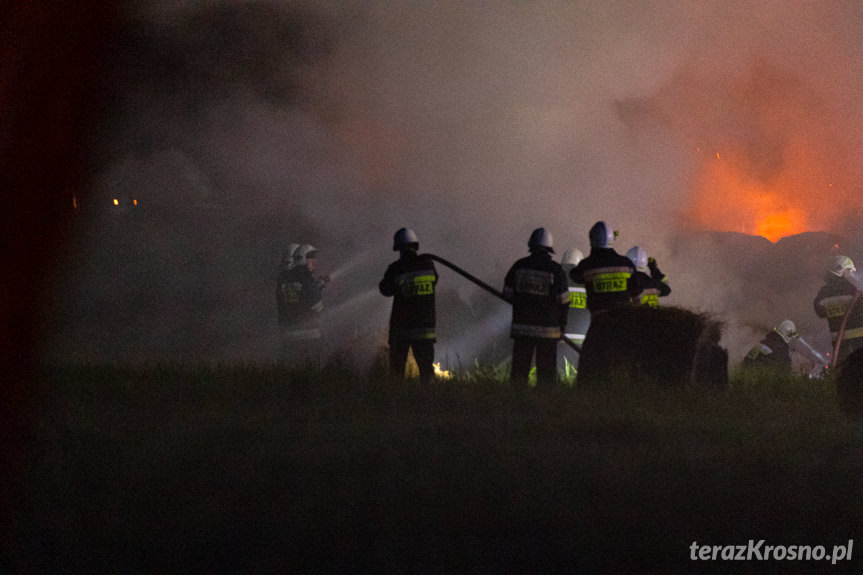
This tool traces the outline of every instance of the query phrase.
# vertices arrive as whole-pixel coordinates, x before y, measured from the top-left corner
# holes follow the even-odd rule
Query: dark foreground
[[[534,572],[644,573],[711,572],[859,573],[863,564],[863,445],[858,428],[838,412],[831,382],[802,380],[737,382],[728,391],[645,389],[619,382],[589,388],[513,389],[491,378],[473,376],[425,387],[384,383],[337,367],[314,373],[255,367],[159,367],[131,370],[89,367],[49,371],[45,378],[45,396],[33,418],[36,435],[32,467],[17,499],[15,543],[2,559],[14,571],[24,573]],[[744,545],[751,539],[773,545],[835,546],[854,540],[852,561],[691,561],[691,544]]]

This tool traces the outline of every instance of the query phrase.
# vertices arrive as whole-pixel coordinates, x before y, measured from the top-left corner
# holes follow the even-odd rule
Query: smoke
[[[110,101],[93,152],[92,192],[81,208],[87,219],[58,289],[47,357],[126,361],[168,357],[268,361],[276,350],[273,284],[282,250],[289,242],[310,243],[320,249],[320,270],[337,272],[326,293],[327,305],[351,310],[350,328],[332,330],[333,346],[371,348],[385,340],[387,300],[368,297],[390,260],[392,232],[405,225],[418,233],[422,250],[439,254],[493,285],[501,285],[508,265],[525,253],[530,230],[543,225],[553,233],[558,253],[576,247],[587,253],[587,229],[601,218],[620,230],[619,252],[637,244],[656,257],[674,289],[666,305],[681,305],[714,314],[728,325],[725,339],[734,360],[782,318],[793,318],[805,338],[823,350],[826,328],[810,311],[827,255],[837,236],[859,244],[861,103],[861,7],[851,4],[788,4],[784,2],[587,3],[285,2],[153,2],[128,13],[118,45]],[[472,344],[499,331],[489,296],[443,270],[441,290],[453,290],[452,305],[438,311],[448,337]],[[788,249],[762,239],[818,231]],[[107,201],[139,199],[139,209],[117,214]],[[365,302],[370,320],[363,323],[351,301]],[[453,323],[447,313],[469,319]]]

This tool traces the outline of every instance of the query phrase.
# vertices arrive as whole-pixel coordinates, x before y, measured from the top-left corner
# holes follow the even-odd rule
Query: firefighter
[[[629,258],[619,254],[612,248],[615,237],[619,234],[603,221],[598,221],[590,228],[589,236],[591,248],[590,255],[580,261],[578,265],[570,271],[570,279],[577,284],[583,284],[586,290],[587,306],[592,319],[597,315],[611,308],[630,305],[634,296],[638,293],[635,276],[636,268]]]
[[[856,271],[853,261],[848,256],[838,255],[832,258],[824,279],[825,283],[820,289],[813,302],[815,313],[822,318],[826,318],[834,347],[834,362],[839,365],[853,352],[863,347],[863,300],[858,289],[850,279],[850,274]]]
[[[789,345],[791,339],[799,338],[796,326],[793,321],[785,319],[779,325],[769,332],[765,336],[760,342],[752,347],[741,363],[742,367],[745,371],[764,370],[783,375],[790,375],[792,371],[792,363]]]
[[[399,259],[389,265],[379,285],[380,294],[394,299],[389,324],[389,361],[390,375],[404,380],[408,354],[411,350],[419,370],[420,379],[424,384],[434,381],[434,345],[436,341],[435,329],[436,325],[435,294],[438,275],[432,260],[417,253],[419,246],[417,236],[412,229],[401,228],[394,235],[393,250],[399,252]]]
[[[667,282],[667,277],[659,270],[654,258],[648,257],[646,251],[638,246],[634,246],[625,254],[636,267],[635,281],[638,291],[633,298],[633,304],[654,307],[659,307],[659,297],[665,297],[671,293],[671,289]]]
[[[580,249],[571,249],[564,252],[561,261],[561,265],[568,280],[569,284],[568,288],[570,296],[565,336],[579,345],[583,343],[590,321],[590,316],[586,304],[587,299],[584,285],[575,283],[569,276],[569,272],[576,267],[584,257]]]
[[[300,244],[293,243],[289,245],[283,254],[282,257],[276,283],[276,292],[277,314],[279,324],[284,325],[289,319],[290,314],[287,299],[287,288],[288,272],[294,267],[293,260],[293,256]]]
[[[528,242],[530,255],[515,262],[505,276],[503,297],[512,304],[512,320],[510,336],[514,341],[511,374],[511,381],[516,384],[527,384],[534,353],[536,357],[537,385],[550,386],[557,382],[557,344],[566,329],[570,297],[567,279],[561,265],[553,260],[552,236],[545,228],[538,228],[532,232]]]
[[[282,328],[283,358],[295,364],[302,361],[316,366],[320,364],[322,349],[321,340],[320,317],[323,310],[323,289],[330,280],[329,276],[316,277],[318,250],[307,243],[298,247],[293,253],[293,266],[285,275],[283,284],[284,318],[281,322]]]

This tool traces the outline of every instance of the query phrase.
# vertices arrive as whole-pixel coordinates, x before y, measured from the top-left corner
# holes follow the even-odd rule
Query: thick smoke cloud
[[[551,229],[559,252],[574,246],[587,252],[587,229],[600,218],[620,229],[619,252],[639,243],[658,259],[675,289],[666,302],[712,313],[727,324],[725,342],[735,360],[768,329],[788,316],[799,324],[803,335],[825,349],[826,326],[810,312],[825,260],[838,236],[852,257],[859,242],[861,103],[861,8],[846,4],[700,2],[669,5],[645,3],[232,2],[154,3],[129,14],[117,52],[112,103],[93,149],[93,191],[78,211],[86,222],[58,287],[45,355],[56,360],[142,361],[162,358],[270,361],[277,347],[272,281],[284,246],[298,240],[321,248],[321,268],[338,272],[327,294],[332,345],[367,358],[384,339],[388,302],[373,291],[389,260],[391,234],[402,225],[416,229],[423,249],[446,257],[496,286],[513,260],[526,253],[526,239],[535,226]],[[506,346],[506,306],[443,270],[440,358],[470,363],[486,341]],[[752,214],[765,217],[774,207],[792,232],[829,231],[773,244],[758,237],[702,233],[707,230],[753,234],[759,230]]]

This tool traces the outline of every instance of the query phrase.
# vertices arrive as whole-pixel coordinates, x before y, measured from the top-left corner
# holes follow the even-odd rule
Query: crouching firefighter
[[[784,320],[764,337],[759,343],[752,347],[743,360],[741,366],[746,371],[766,371],[781,375],[792,375],[792,363],[789,344],[792,339],[799,338],[796,326],[791,320]]]
[[[295,250],[293,256],[293,267],[281,276],[277,287],[280,306],[279,318],[282,336],[282,358],[290,363],[307,363],[317,367],[320,363],[322,354],[320,318],[323,307],[323,289],[329,280],[329,276],[317,277],[313,274],[317,267],[317,250],[306,243]]]
[[[434,353],[436,317],[435,304],[435,291],[438,275],[432,260],[417,253],[419,246],[416,234],[411,229],[401,228],[394,235],[393,250],[399,252],[400,256],[398,260],[389,265],[379,285],[380,294],[394,299],[389,324],[389,375],[404,380],[408,355],[411,350],[418,367],[422,383],[431,383],[434,379]]]
[[[505,276],[503,294],[504,298],[512,304],[511,337],[514,341],[511,371],[511,383],[526,385],[535,353],[538,386],[550,386],[557,383],[557,344],[566,330],[568,312],[571,298],[567,279],[561,265],[553,260],[552,235],[544,228],[538,228],[532,232],[528,242],[530,255],[515,262]]]

